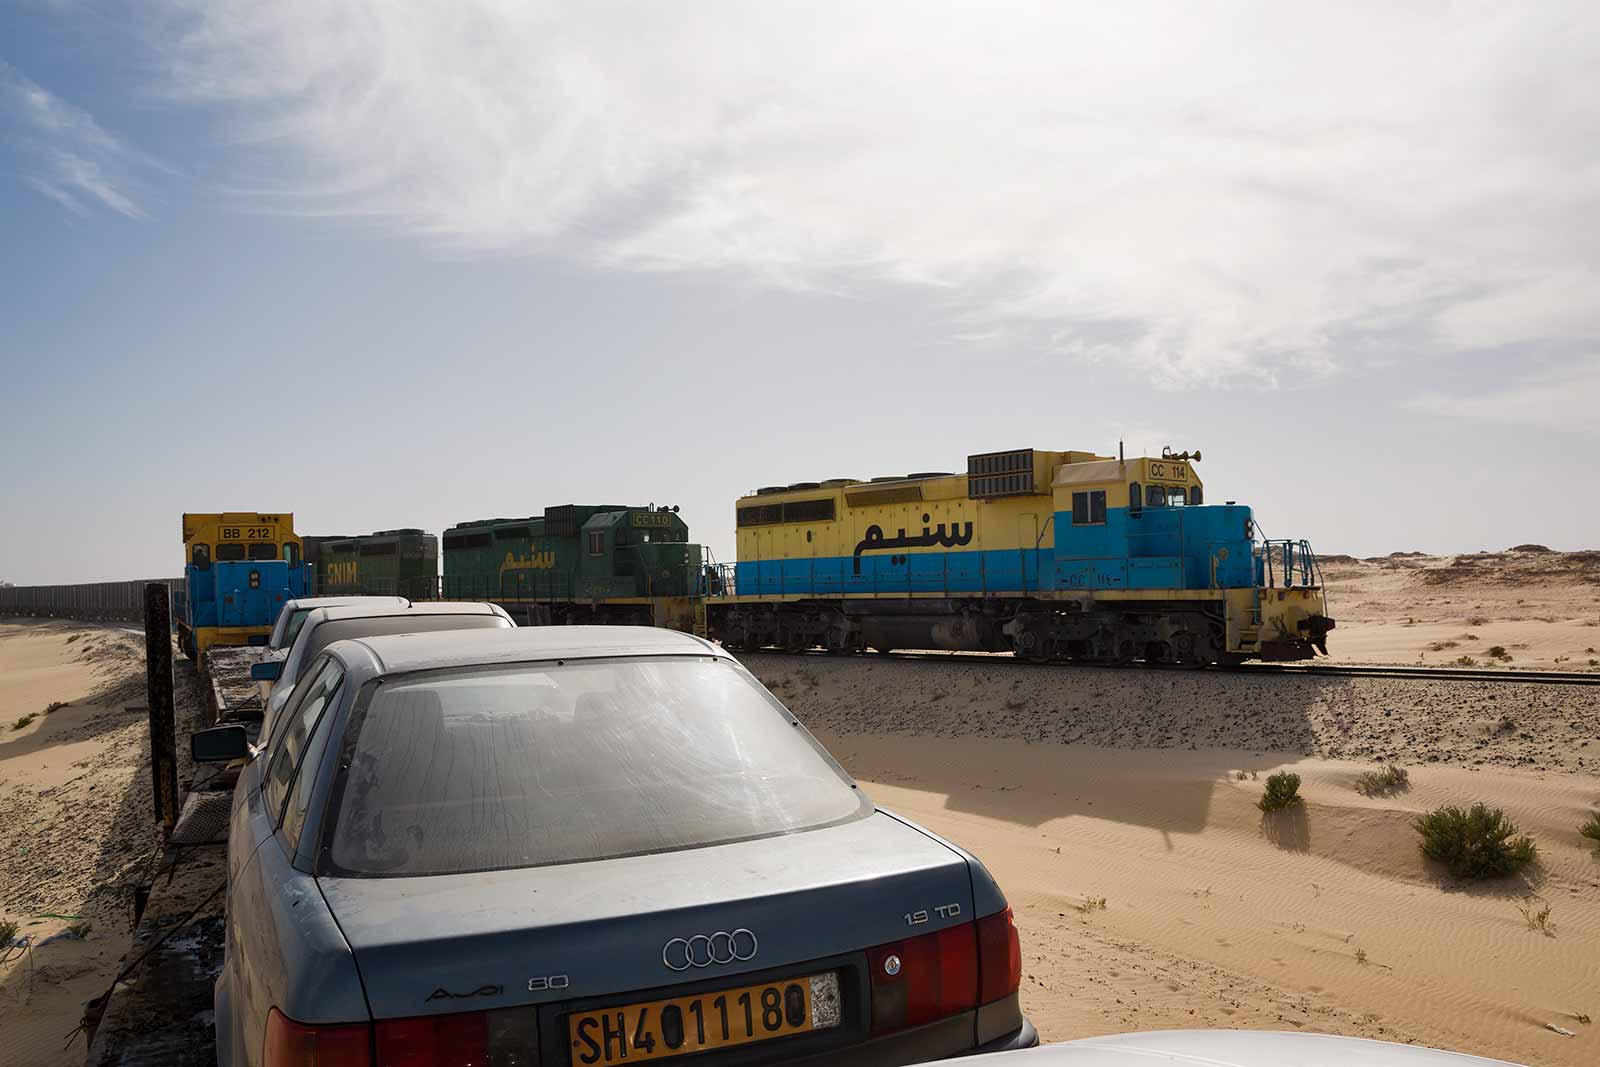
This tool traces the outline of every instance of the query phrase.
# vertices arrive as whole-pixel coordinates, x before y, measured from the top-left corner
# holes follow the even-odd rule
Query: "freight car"
[[[461,523],[444,531],[442,595],[451,600],[487,600],[503,606],[517,619],[531,624],[590,623],[652,624],[693,631],[706,587],[702,546],[689,543],[688,530],[676,507],[601,505],[567,505],[546,508],[540,517],[488,519]]]
[[[885,651],[908,648],[1014,652],[1034,660],[1204,664],[1311,658],[1332,630],[1319,567],[1307,541],[1261,541],[1248,505],[1207,503],[1195,467],[1199,452],[1126,459],[1085,452],[1021,450],[968,456],[967,473],[921,473],[863,481],[845,478],[764,488],[736,501],[737,563],[732,567],[729,595],[709,601],[709,631],[730,647]]]
[[[431,598],[437,588],[439,572],[438,538],[419,529],[410,528],[375,532],[364,536],[319,539],[315,573],[317,595],[397,595],[417,599]]]
[[[150,582],[162,582],[171,590],[178,605],[183,603],[184,578],[172,578],[68,585],[26,586],[0,586],[0,616],[67,618],[88,621],[138,621],[144,618],[144,588]]]
[[[187,599],[176,621],[180,650],[195,660],[212,645],[242,645],[269,634],[280,608],[287,599],[311,594],[311,567],[303,561],[301,541],[293,529],[293,514],[241,513],[184,514],[182,523]]]

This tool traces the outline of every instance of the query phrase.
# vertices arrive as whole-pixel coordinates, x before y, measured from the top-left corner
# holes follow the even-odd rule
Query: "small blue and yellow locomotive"
[[[177,624],[180,650],[195,659],[214,645],[243,645],[268,634],[285,600],[311,594],[311,567],[303,561],[302,541],[294,532],[292,514],[242,513],[184,513],[182,523],[185,557],[186,597]]]
[[[1259,540],[1249,506],[1207,504],[1190,453],[1128,459],[1085,452],[1024,450],[970,455],[966,474],[935,472],[861,481],[847,478],[764,488],[737,501],[737,555],[727,595],[710,599],[711,632],[733,648],[826,648],[832,651],[931,649],[1016,652],[1031,659],[1204,664],[1311,658],[1332,628],[1317,560],[1306,542]]]

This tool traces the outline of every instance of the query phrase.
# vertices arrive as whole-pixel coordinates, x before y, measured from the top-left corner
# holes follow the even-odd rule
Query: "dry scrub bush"
[[[1578,827],[1580,835],[1600,843],[1600,810],[1591,813],[1587,821]]]
[[[25,728],[33,722],[37,717],[37,713],[29,713],[16,720],[12,725],[13,730],[20,730]]]
[[[1257,806],[1264,812],[1275,812],[1301,803],[1301,798],[1297,793],[1302,780],[1298,774],[1291,772],[1278,772],[1268,777],[1266,786]]]
[[[1517,906],[1529,930],[1536,930],[1554,936],[1549,922],[1552,909],[1551,905],[1536,897],[1529,897],[1526,901],[1519,903]]]
[[[1369,796],[1390,795],[1409,789],[1409,777],[1406,769],[1397,765],[1390,765],[1379,770],[1367,771],[1358,776],[1354,786],[1357,792]]]
[[[1480,879],[1500,877],[1514,873],[1534,861],[1538,849],[1528,836],[1520,834],[1501,809],[1490,809],[1480,802],[1467,809],[1452,805],[1443,806],[1414,820],[1413,826],[1421,836],[1420,848],[1425,856],[1444,864],[1454,877],[1462,879]]]

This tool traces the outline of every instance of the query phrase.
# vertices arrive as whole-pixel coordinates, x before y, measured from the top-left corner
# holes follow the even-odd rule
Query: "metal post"
[[[163,824],[164,836],[169,838],[176,822],[178,809],[177,760],[171,644],[170,592],[164,583],[150,583],[145,586],[145,623],[148,705],[154,816]]]

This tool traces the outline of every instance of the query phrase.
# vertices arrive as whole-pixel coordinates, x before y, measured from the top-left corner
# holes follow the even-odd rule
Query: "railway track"
[[[1179,665],[1118,665],[1064,662],[1036,663],[1005,653],[944,652],[939,651],[897,652],[876,655],[888,660],[958,662],[989,665],[1012,664],[1022,667],[1108,671],[1146,671],[1151,670],[1188,673],[1196,671],[1242,675],[1305,676],[1365,678],[1392,678],[1439,682],[1480,682],[1557,685],[1600,686],[1600,673],[1471,669],[1467,668],[1316,664],[1312,663],[1254,663],[1237,666],[1197,668]],[[823,649],[796,654],[800,656],[829,656]],[[758,654],[780,656],[793,654],[764,651]]]

